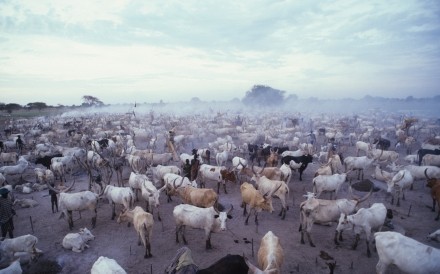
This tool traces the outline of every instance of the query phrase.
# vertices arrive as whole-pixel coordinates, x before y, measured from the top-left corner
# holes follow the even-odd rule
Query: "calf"
[[[338,225],[336,229],[335,238],[335,244],[339,245],[337,238],[337,234],[339,234],[342,241],[342,230],[352,229],[356,235],[355,243],[352,246],[352,250],[356,249],[358,243],[360,238],[360,234],[363,230],[366,234],[367,252],[367,256],[371,258],[371,254],[369,246],[370,241],[370,237],[372,229],[377,229],[381,230],[387,216],[387,210],[385,206],[381,203],[375,203],[369,208],[362,208],[358,210],[358,212],[352,215],[348,215],[341,213]]]
[[[23,272],[20,263],[20,258],[19,258],[14,261],[7,267],[0,270],[0,274],[22,274]]]
[[[216,208],[212,206],[208,208],[200,208],[192,205],[182,204],[175,207],[173,211],[173,215],[176,223],[176,243],[180,243],[179,242],[178,234],[181,233],[181,236],[185,244],[188,244],[184,234],[185,227],[188,226],[199,229],[203,229],[205,232],[206,249],[211,249],[212,247],[210,239],[213,232],[226,231],[226,223],[227,219],[231,219],[232,217],[229,213],[233,210],[233,206],[226,212],[219,212]]]
[[[88,241],[96,239],[95,238],[95,236],[86,228],[81,228],[78,233],[68,233],[63,239],[62,246],[66,249],[70,249],[75,252],[80,253],[86,248],[90,248],[87,244]]]
[[[388,232],[376,232],[374,236],[376,243],[376,247],[379,258],[379,260],[376,266],[376,272],[379,274],[384,274],[387,268],[391,263],[403,272],[415,274],[438,273],[440,266],[440,250],[421,243],[413,239],[396,232],[386,231]]]

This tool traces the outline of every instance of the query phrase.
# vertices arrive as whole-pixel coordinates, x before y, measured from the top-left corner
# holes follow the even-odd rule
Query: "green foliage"
[[[46,108],[49,107],[45,104],[47,103],[41,102],[31,102],[33,103],[29,103],[25,106],[29,109],[37,109],[41,111],[41,110]]]
[[[22,106],[16,103],[9,103],[4,106],[4,108],[9,114],[13,112],[12,111],[21,109],[22,107]]]
[[[246,92],[245,97],[242,99],[242,103],[249,106],[258,105],[263,106],[267,106],[282,105],[284,102],[284,97],[285,91],[274,89],[268,86],[260,85],[255,85],[252,89]]]
[[[84,95],[82,98],[83,102],[82,106],[103,106],[104,104],[103,102],[96,97],[88,95]]]

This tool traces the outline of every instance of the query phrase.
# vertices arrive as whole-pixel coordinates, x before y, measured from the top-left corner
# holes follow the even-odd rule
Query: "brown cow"
[[[433,202],[432,211],[435,212],[435,203],[437,200],[438,208],[438,212],[437,216],[435,220],[439,220],[440,216],[440,179],[438,178],[429,178],[427,175],[427,169],[425,169],[425,175],[427,179],[427,186],[431,188],[431,195]]]
[[[242,198],[242,202],[241,207],[244,207],[243,216],[248,215],[245,222],[246,226],[248,224],[248,220],[253,210],[254,211],[255,217],[255,222],[258,226],[258,212],[261,212],[263,210],[269,211],[271,213],[273,212],[272,199],[272,194],[270,193],[261,194],[251,183],[244,182],[240,188]],[[250,209],[247,215],[247,208],[246,207],[249,203]]]

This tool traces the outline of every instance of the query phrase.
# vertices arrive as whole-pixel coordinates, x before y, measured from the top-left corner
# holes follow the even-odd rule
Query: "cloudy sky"
[[[82,95],[92,95],[107,103],[152,102],[190,100],[193,96],[205,100],[227,100],[244,97],[246,91],[256,84],[267,85],[304,98],[312,97],[325,98],[361,98],[366,95],[390,97],[430,97],[440,94],[440,0],[321,1],[229,0],[214,1],[176,0],[169,1],[79,0],[0,0],[0,102],[26,104],[30,102],[45,102],[50,105],[64,105],[81,104]]]

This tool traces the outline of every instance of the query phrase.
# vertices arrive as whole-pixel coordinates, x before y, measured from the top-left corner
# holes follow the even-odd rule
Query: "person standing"
[[[16,143],[16,147],[18,150],[21,155],[22,153],[22,152],[24,144],[22,138],[21,140],[21,135],[18,135],[17,138]]]
[[[13,232],[14,228],[13,221],[13,216],[17,214],[16,213],[13,207],[13,205],[12,201],[8,197],[9,190],[5,188],[0,188],[0,223],[2,236],[4,239],[9,232],[9,238],[13,238]]]
[[[58,212],[58,204],[57,193],[53,190],[49,188],[49,194],[51,198],[51,202],[52,212],[55,213],[55,209],[56,207],[56,212]],[[52,183],[51,186],[54,187],[56,186]]]

